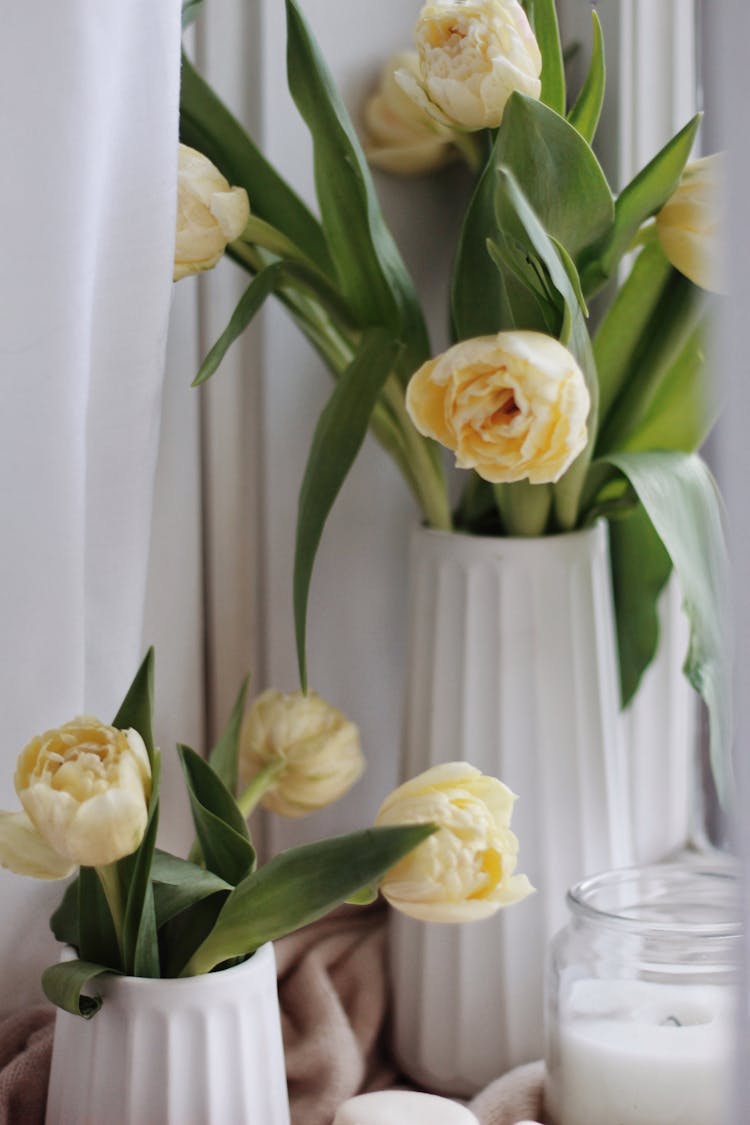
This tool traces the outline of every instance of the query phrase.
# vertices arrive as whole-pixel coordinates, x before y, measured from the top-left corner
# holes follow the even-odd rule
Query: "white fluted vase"
[[[290,1125],[273,947],[268,943],[240,966],[193,978],[159,980],[106,976],[94,982],[104,1001],[101,1010],[89,1021],[61,1011],[57,1012],[46,1120],[46,1125],[230,1125]]]
[[[411,776],[435,764],[460,758],[501,779],[519,795],[512,824],[521,842],[518,870],[526,873],[538,890],[535,896],[483,922],[465,925],[422,924],[394,913],[391,940],[395,1054],[408,1074],[431,1088],[454,1094],[471,1094],[505,1071],[543,1054],[543,983],[546,943],[564,922],[566,889],[585,875],[631,862],[630,821],[624,768],[607,531],[603,523],[590,530],[536,539],[485,538],[418,529],[412,540],[410,642],[404,745],[404,776]]]

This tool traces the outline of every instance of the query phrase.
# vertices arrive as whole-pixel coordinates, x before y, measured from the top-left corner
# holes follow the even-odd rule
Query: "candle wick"
[[[677,1017],[671,1015],[664,1020],[663,1019],[661,1026],[672,1026],[679,1027],[683,1026],[681,1022]]]

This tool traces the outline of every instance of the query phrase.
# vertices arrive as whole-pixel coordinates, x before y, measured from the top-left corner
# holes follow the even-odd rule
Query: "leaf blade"
[[[307,607],[314,560],[326,521],[337,496],[366,436],[369,421],[381,390],[398,354],[399,345],[385,328],[371,328],[364,333],[359,351],[338,382],[316,426],[299,496],[295,548],[293,599],[298,659],[301,685],[306,689],[306,631]]]
[[[196,834],[208,869],[233,886],[240,882],[254,867],[256,858],[245,821],[233,796],[208,763],[187,746],[178,745],[178,752],[186,780]]]
[[[602,110],[606,84],[606,70],[603,33],[597,12],[592,9],[593,39],[592,53],[588,72],[578,97],[568,116],[569,122],[589,144],[593,143]]]

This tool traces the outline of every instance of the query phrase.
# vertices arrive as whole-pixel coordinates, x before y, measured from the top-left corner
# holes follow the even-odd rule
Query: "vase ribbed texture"
[[[234,968],[205,976],[176,980],[106,977],[94,983],[105,1002],[91,1021],[57,1011],[46,1125],[247,1125],[290,1125],[273,949],[266,944],[249,960]]]
[[[606,526],[544,539],[478,538],[419,529],[412,541],[410,643],[403,772],[410,777],[436,763],[462,759],[506,782],[519,796],[512,825],[521,842],[518,870],[529,875],[537,895],[485,921],[467,925],[422,924],[394,914],[392,932],[395,1049],[402,1066],[417,1080],[447,1093],[470,1094],[512,1067],[542,1056],[544,961],[548,941],[566,920],[565,891],[583,876],[632,861],[622,739]]]

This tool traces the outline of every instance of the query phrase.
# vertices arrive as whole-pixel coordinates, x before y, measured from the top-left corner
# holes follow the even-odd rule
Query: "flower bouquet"
[[[399,910],[441,922],[486,916],[532,891],[525,876],[514,874],[518,841],[509,829],[514,795],[500,782],[463,763],[452,763],[400,787],[383,805],[374,828],[292,849],[259,866],[246,819],[259,802],[282,815],[303,816],[339,798],[358,778],[364,765],[355,726],[316,695],[263,693],[244,716],[245,684],[226,728],[207,760],[185,746],[178,747],[197,838],[188,860],[157,848],[161,756],[152,736],[153,652],[149,652],[111,726],[93,717],[78,718],[33,739],[20,754],[14,782],[24,811],[0,813],[0,864],[20,874],[56,880],[76,873],[51,920],[52,931],[71,953],[43,973],[43,991],[59,1009],[47,1122],[78,1120],[176,1121],[215,1091],[202,1121],[241,1119],[261,1125],[286,1125],[288,1115],[271,943],[346,902],[372,902],[380,889]],[[204,1036],[221,1043],[222,1063],[211,1062]],[[220,1065],[222,1081],[208,1081],[208,1069]],[[258,1040],[258,1051],[247,1055],[248,1039]],[[182,1043],[182,1056],[171,1052],[170,1041]],[[247,1083],[237,1081],[255,1067]]]
[[[571,103],[553,0],[444,0],[424,6],[416,28],[417,51],[390,65],[365,114],[373,162],[395,171],[424,171],[460,151],[479,172],[456,250],[451,282],[450,325],[455,344],[439,357],[432,356],[419,299],[381,214],[361,144],[296,0],[287,0],[289,89],[312,135],[319,218],[310,212],[185,58],[181,104],[181,140],[205,154],[228,180],[248,192],[251,213],[227,253],[253,277],[226,329],[204,360],[195,382],[204,383],[271,293],[277,295],[329,368],[337,383],[315,432],[299,499],[293,596],[301,681],[305,684],[305,613],[314,559],[329,511],[369,428],[398,465],[430,528],[500,537],[556,536],[608,520],[622,704],[630,702],[658,644],[656,601],[674,565],[678,572],[692,632],[685,672],[709,705],[716,779],[725,794],[730,726],[722,600],[725,558],[719,499],[707,468],[695,454],[715,418],[704,353],[709,307],[704,290],[719,288],[718,157],[688,164],[700,120],[694,117],[617,196],[609,185],[592,148],[603,102],[605,81],[603,38],[595,11],[590,69]],[[452,507],[440,445],[454,451],[464,481],[458,503]]]

